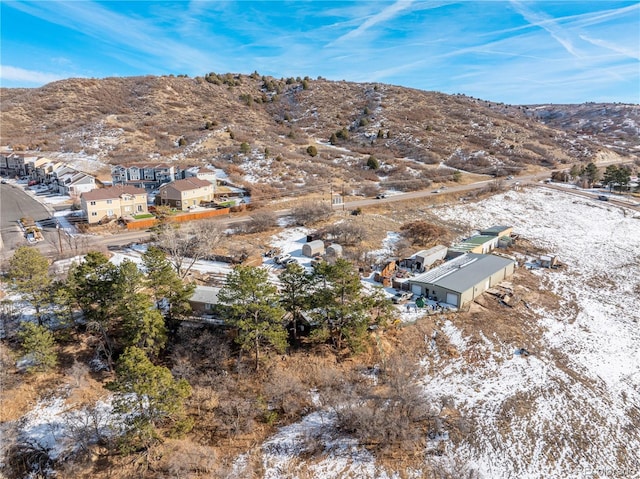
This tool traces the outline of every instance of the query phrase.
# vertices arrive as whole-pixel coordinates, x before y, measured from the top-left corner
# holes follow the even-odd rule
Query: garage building
[[[515,262],[510,259],[494,255],[468,253],[457,257],[438,267],[408,280],[414,294],[423,296],[455,306],[461,306],[475,299],[485,291],[499,283],[513,274],[515,269]]]

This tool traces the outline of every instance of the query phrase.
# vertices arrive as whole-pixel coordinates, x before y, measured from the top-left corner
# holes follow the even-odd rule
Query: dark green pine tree
[[[53,368],[57,363],[57,355],[54,336],[52,332],[45,326],[29,322],[24,322],[18,334],[24,354],[28,357],[30,366],[27,368],[31,371],[45,371]]]
[[[319,339],[330,338],[338,349],[342,349],[345,343],[352,351],[359,351],[364,343],[369,322],[369,312],[370,304],[363,292],[361,282],[357,271],[349,261],[339,258],[334,264],[322,263],[315,270],[316,289],[313,296],[316,315],[321,324],[321,329],[315,334]]]
[[[298,323],[301,318],[301,313],[311,305],[312,285],[313,287],[312,278],[298,262],[287,265],[285,269],[279,277],[281,286],[280,291],[281,298],[280,302],[285,311],[291,314],[291,319],[294,339],[298,340]]]
[[[156,426],[173,426],[174,430],[188,431],[190,425],[184,410],[184,400],[191,395],[191,387],[185,379],[176,380],[166,367],[154,365],[142,349],[135,347],[128,347],[120,357],[116,369],[116,380],[109,385],[110,389],[121,393],[114,402],[114,408],[116,412],[127,415],[127,429],[120,446],[125,452],[146,449],[159,439]]]
[[[152,292],[154,301],[156,302],[157,307],[163,311],[167,322],[167,327],[171,330],[175,329],[175,321],[179,318],[187,315],[192,311],[188,300],[192,297],[195,287],[193,284],[185,284],[177,273],[163,251],[159,247],[151,246],[143,255],[143,262],[146,273],[146,283]]]
[[[236,341],[243,351],[253,351],[255,362],[255,370],[258,371],[260,362],[260,353],[263,348],[272,348],[279,352],[284,352],[287,344],[287,333],[283,323],[284,309],[280,306],[277,288],[269,280],[267,271],[259,267],[243,266],[237,266],[227,276],[225,285],[218,294],[218,298],[222,304],[227,305],[228,322],[238,329]]]
[[[41,311],[44,306],[49,303],[50,293],[51,278],[48,271],[49,267],[49,262],[38,249],[26,246],[22,246],[17,248],[10,260],[7,275],[11,282],[11,288],[22,294],[25,299],[35,308],[38,323],[42,325],[42,315]]]

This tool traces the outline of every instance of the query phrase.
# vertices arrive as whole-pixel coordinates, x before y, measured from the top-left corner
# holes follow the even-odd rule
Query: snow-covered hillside
[[[537,292],[541,298],[552,297],[553,301],[530,302],[522,318],[513,317],[513,321],[524,321],[525,335],[511,337],[492,331],[479,331],[473,321],[444,320],[438,328],[458,354],[451,356],[435,352],[424,359],[423,389],[426,396],[460,414],[465,423],[456,440],[445,440],[444,454],[427,460],[443,464],[443,470],[453,470],[446,464],[466,465],[464,474],[489,479],[509,478],[636,477],[640,475],[640,361],[640,213],[561,192],[537,188],[518,192],[511,191],[477,203],[437,208],[434,212],[441,219],[467,227],[469,232],[497,224],[509,224],[535,246],[558,255],[564,266],[558,270],[536,270],[543,288]],[[316,477],[388,477],[372,455],[351,445],[340,448],[343,453],[336,458],[335,438],[326,442],[327,457],[304,468]],[[295,437],[314,420],[308,419],[280,431],[263,446],[266,477],[276,477],[285,463],[287,472],[298,470],[302,460],[296,457]],[[532,355],[515,354],[525,342]],[[324,426],[330,428],[330,416],[324,417]],[[272,444],[280,444],[277,455]]]

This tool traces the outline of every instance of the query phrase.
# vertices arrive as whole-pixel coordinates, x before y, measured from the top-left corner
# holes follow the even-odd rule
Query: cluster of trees
[[[599,179],[600,179],[600,172],[597,166],[593,162],[589,162],[586,166],[579,165],[575,165],[570,169],[569,175],[574,178],[579,178],[585,181],[590,185],[591,185]]]
[[[616,186],[621,192],[624,187],[628,185],[630,181],[631,173],[630,169],[625,166],[610,165],[606,167],[603,177],[602,182],[609,187],[610,190],[613,190]]]
[[[221,314],[237,331],[236,341],[241,350],[253,353],[255,370],[259,368],[261,351],[266,348],[282,353],[287,347],[287,329],[284,318],[289,317],[294,340],[297,339],[298,325],[304,316],[313,323],[314,328],[310,337],[311,341],[321,343],[328,342],[340,350],[346,347],[355,352],[360,351],[366,342],[368,327],[372,324],[383,324],[391,319],[392,309],[390,302],[379,292],[369,293],[364,291],[358,272],[350,262],[340,258],[333,264],[321,263],[310,273],[297,263],[289,264],[280,276],[280,290],[269,280],[267,271],[260,267],[238,266],[227,276],[225,285],[217,297],[225,307]]]
[[[81,262],[73,264],[66,279],[53,279],[50,274],[48,261],[37,249],[30,247],[19,247],[9,262],[8,274],[12,287],[34,306],[37,322],[24,322],[17,335],[32,370],[47,370],[55,367],[57,360],[56,335],[64,335],[75,326],[76,313],[81,312],[81,324],[85,325],[95,351],[94,364],[115,371],[116,375],[109,387],[119,393],[115,402],[116,410],[127,414],[130,419],[119,444],[125,450],[136,450],[147,447],[158,438],[157,426],[171,426],[171,431],[184,432],[191,427],[184,413],[183,400],[190,395],[190,386],[186,381],[174,379],[170,371],[160,363],[168,339],[175,327],[175,320],[191,311],[188,300],[193,293],[193,286],[184,283],[162,250],[152,246],[143,255],[144,274],[133,261],[126,260],[118,265],[114,264],[102,253],[94,251],[88,253]]]
[[[60,342],[76,340],[69,330],[84,330],[94,351],[93,366],[111,370],[113,380],[105,386],[115,393],[114,410],[126,416],[127,420],[115,443],[121,451],[127,453],[146,449],[166,435],[180,435],[190,430],[193,425],[183,406],[193,390],[187,380],[176,377],[165,365],[170,357],[167,346],[178,344],[176,321],[190,313],[188,299],[193,295],[193,286],[184,283],[183,274],[189,269],[178,246],[195,247],[193,235],[158,237],[174,250],[176,258],[167,255],[167,250],[151,245],[142,256],[142,267],[128,260],[115,265],[102,252],[90,251],[79,263],[72,265],[66,278],[52,278],[48,262],[36,248],[22,247],[17,250],[9,265],[9,277],[14,288],[37,307],[38,321],[25,322],[17,335],[36,370],[55,368]],[[332,264],[322,262],[311,272],[294,262],[281,273],[277,287],[262,267],[238,266],[229,273],[219,295],[221,317],[231,326],[241,363],[244,354],[250,355],[252,365],[258,372],[264,354],[268,351],[284,353],[291,344],[299,344],[299,326],[302,322],[313,327],[307,340],[312,344],[329,344],[340,354],[361,351],[369,343],[369,326],[385,324],[392,319],[392,304],[382,293],[365,290],[355,266],[343,258]]]
[[[568,173],[560,171],[552,173],[552,178],[557,181],[567,181],[571,178],[579,179],[585,182],[590,186],[594,183],[599,180],[611,190],[618,188],[620,192],[629,184],[631,175],[631,169],[626,165],[608,165],[603,173],[592,161],[585,166],[579,165],[574,165]]]

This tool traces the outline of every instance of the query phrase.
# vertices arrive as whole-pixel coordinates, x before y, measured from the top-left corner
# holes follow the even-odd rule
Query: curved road
[[[43,220],[48,218],[52,215],[43,204],[35,199],[23,190],[21,186],[10,184],[0,184],[0,249],[3,253],[14,249],[19,246],[28,244],[19,225],[18,220],[23,217],[30,217],[37,221]],[[53,238],[50,232],[45,232],[45,241],[40,243],[50,242]]]

